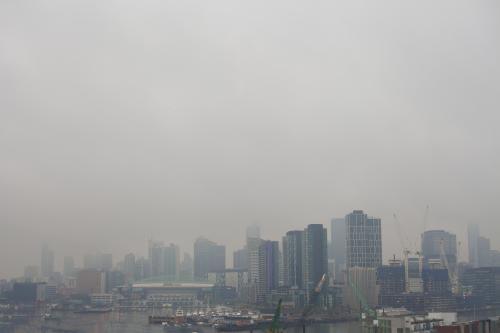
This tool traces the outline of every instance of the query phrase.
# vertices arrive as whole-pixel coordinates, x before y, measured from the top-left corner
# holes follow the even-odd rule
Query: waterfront
[[[75,332],[90,333],[102,333],[106,332],[115,333],[137,333],[141,332],[154,333],[165,332],[162,326],[158,325],[150,325],[147,320],[148,314],[145,312],[113,312],[102,314],[85,314],[63,313],[59,320],[43,321],[37,317],[32,319],[26,324],[20,325],[10,329],[0,330],[3,333],[15,333],[52,332],[70,330]],[[307,330],[308,333],[355,333],[360,332],[359,323],[355,322],[349,322],[350,323],[321,324],[310,326]],[[195,332],[212,333],[216,331],[212,328],[200,328],[196,327],[186,332],[187,333]],[[288,328],[283,332],[292,333],[302,333],[302,328]],[[261,331],[254,331],[254,333],[261,333]]]

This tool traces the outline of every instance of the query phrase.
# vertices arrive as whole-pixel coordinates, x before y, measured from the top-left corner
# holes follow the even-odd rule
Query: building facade
[[[335,281],[342,282],[344,277],[342,272],[346,269],[346,224],[344,218],[335,218],[331,220],[331,258],[334,260],[333,265],[333,274]]]
[[[204,238],[198,238],[194,244],[194,277],[202,280],[206,280],[209,272],[222,271],[226,269],[225,262],[225,246],[217,244]]]
[[[361,210],[356,210],[345,216],[346,230],[346,264],[347,268],[354,267],[359,267],[376,268],[382,265],[382,252],[381,229],[381,220],[378,218],[370,217]]]
[[[296,230],[287,232],[282,241],[283,253],[284,281],[284,285],[290,287],[295,287],[301,289],[303,288],[302,254],[303,236],[304,232],[300,230]]]
[[[161,255],[161,259],[160,274],[169,278],[176,281],[179,280],[180,274],[180,250],[178,245],[171,244],[162,248]]]
[[[302,250],[302,276],[303,287],[306,291],[306,293],[310,293],[322,278],[324,274],[328,274],[327,236],[327,231],[322,224],[309,224],[303,233]]]
[[[234,269],[238,269],[247,270],[248,268],[248,252],[246,247],[242,248],[244,249],[241,249],[234,251],[233,256],[233,267]]]
[[[468,251],[469,263],[475,268],[479,267],[478,246],[478,240],[480,236],[479,226],[476,224],[470,224],[467,229],[468,239]]]
[[[486,267],[491,266],[491,243],[489,238],[479,236],[478,241],[478,266],[476,267]]]
[[[42,248],[41,255],[41,276],[44,278],[50,278],[54,272],[54,252],[49,248],[47,244],[44,244]]]
[[[424,232],[421,237],[421,251],[423,255],[424,259],[424,265],[428,267],[430,260],[438,260],[442,257],[441,253],[443,249],[446,257],[451,270],[457,266],[457,246],[456,235],[443,230],[430,230]]]
[[[75,272],[75,268],[74,259],[72,256],[66,256],[64,257],[63,266],[63,272],[66,277],[69,277],[74,276]]]

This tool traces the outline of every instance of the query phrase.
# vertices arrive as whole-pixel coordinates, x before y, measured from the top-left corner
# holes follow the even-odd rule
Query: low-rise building
[[[116,296],[114,294],[106,293],[97,293],[95,294],[90,294],[90,296],[91,304],[99,306],[108,306],[113,304],[115,300]]]
[[[389,333],[414,332],[431,333],[439,326],[446,324],[450,317],[454,317],[447,314],[445,319],[445,314],[441,317],[437,315],[415,315],[403,308],[398,309],[387,309],[379,310],[377,318],[374,322],[374,326],[377,326],[377,333]]]
[[[213,295],[213,290],[214,284],[208,283],[137,283],[132,285],[132,293],[140,295],[148,301],[157,304],[168,304],[175,308],[180,307],[187,310],[193,309],[201,304],[210,302]]]

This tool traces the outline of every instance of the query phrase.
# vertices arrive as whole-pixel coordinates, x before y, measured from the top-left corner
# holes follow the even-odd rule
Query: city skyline
[[[45,257],[49,256],[49,270],[52,272],[63,272],[66,270],[67,260],[71,261],[70,265],[72,270],[83,269],[99,269],[110,270],[116,268],[117,263],[123,263],[128,255],[134,255],[135,258],[148,259],[150,263],[152,276],[168,275],[164,270],[163,254],[166,249],[175,248],[177,255],[177,260],[176,279],[179,275],[183,261],[180,257],[181,253],[185,255],[194,256],[193,246],[198,241],[208,242],[212,246],[216,246],[224,248],[225,264],[225,268],[234,268],[234,259],[233,254],[245,250],[245,257],[249,254],[247,248],[248,244],[249,230],[255,234],[250,237],[260,237],[252,239],[263,241],[267,238],[261,236],[262,227],[254,223],[244,228],[243,233],[245,241],[241,246],[234,249],[226,248],[225,244],[218,244],[209,239],[201,236],[196,238],[194,242],[186,249],[181,248],[178,244],[161,240],[157,237],[156,239],[149,239],[146,243],[146,251],[142,252],[130,252],[123,255],[119,255],[111,253],[104,253],[98,250],[91,252],[86,252],[80,256],[61,253],[57,257],[57,253],[51,245],[44,242],[41,248],[41,256],[42,260],[35,260],[31,263],[24,264],[22,271],[15,275],[9,276],[4,278],[10,278],[19,277],[28,270],[35,270],[39,271],[41,277],[47,277],[43,269]],[[425,251],[430,249],[422,249],[419,242],[414,249],[409,248],[401,249],[397,252],[389,254],[384,251],[382,245],[382,264],[386,265],[395,257],[401,260],[404,258],[404,250],[406,249],[413,253],[421,252],[425,261]],[[461,255],[456,259],[449,259],[450,264],[458,260],[461,262],[469,262],[468,251],[468,244],[469,240],[456,240],[454,251]],[[331,223],[321,224],[327,230],[328,248],[328,258],[332,259],[335,257],[332,251],[332,232],[333,222],[346,224],[345,218],[331,218]],[[302,240],[303,231],[291,230],[287,230],[285,235],[275,240],[271,239],[269,241],[278,241],[280,253],[285,250],[285,239],[287,235],[299,232]],[[428,229],[420,235],[423,241],[425,235],[434,233],[443,234],[450,234],[456,237],[454,232],[450,230],[434,229]],[[491,239],[483,236],[478,236],[477,241],[487,242],[487,249],[482,250],[494,253],[498,253],[491,244]],[[439,241],[436,241],[433,250],[435,254],[433,258],[439,258]],[[376,221],[381,220],[382,239],[383,239],[384,221],[379,218],[368,215],[368,220],[372,219]],[[151,248],[157,248],[158,253],[157,258],[151,257]],[[354,214],[363,214],[363,210],[354,210],[345,216],[347,217]],[[482,254],[482,267],[487,266],[486,262],[486,254]],[[344,239],[343,246],[347,248],[346,239]],[[191,268],[194,269],[193,262]],[[377,263],[374,267],[379,267]],[[363,266],[356,265],[358,268]],[[156,265],[152,264],[156,261]],[[458,252],[459,247],[461,252]]]
[[[162,1],[0,0],[0,331],[45,332],[269,332],[417,332],[500,331],[500,237],[500,220],[492,211],[500,197],[500,1],[482,0],[399,1],[343,0]]]

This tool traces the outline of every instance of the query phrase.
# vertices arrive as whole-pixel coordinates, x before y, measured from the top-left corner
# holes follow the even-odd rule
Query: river
[[[154,333],[165,333],[161,325],[152,325],[148,324],[148,314],[145,312],[114,312],[103,314],[82,314],[66,313],[62,314],[60,320],[43,321],[38,318],[33,318],[29,323],[17,326],[11,329],[0,330],[0,332],[4,333],[62,332],[69,329],[87,333],[137,333],[141,332]],[[358,322],[351,322],[349,323],[323,324],[309,326],[306,331],[308,333],[356,333],[360,332],[360,327]],[[211,328],[195,328],[186,332],[211,333],[216,332]],[[302,333],[302,328],[288,328],[283,332],[290,333]],[[259,331],[253,331],[253,333],[262,333]],[[239,332],[242,333],[250,333],[248,332]]]

